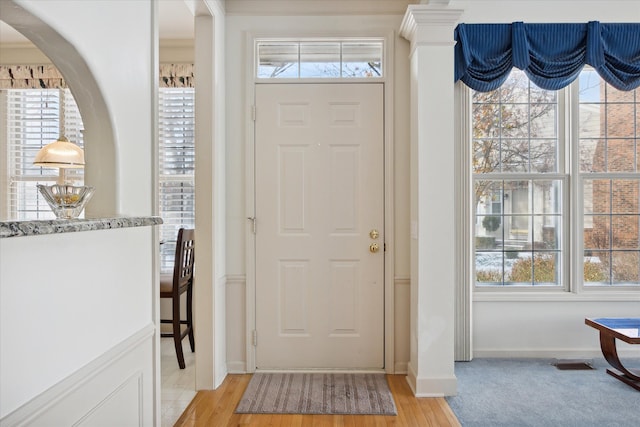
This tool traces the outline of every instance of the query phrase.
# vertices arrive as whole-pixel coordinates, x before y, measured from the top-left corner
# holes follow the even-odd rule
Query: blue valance
[[[556,90],[566,86],[576,78],[585,64],[591,65],[605,81],[620,90],[630,91],[640,86],[640,23],[603,23],[592,21],[588,23],[549,24],[526,24],[520,21],[509,24],[459,24],[455,31],[455,81],[461,80],[472,89],[484,92],[494,90],[504,83],[512,67],[522,69],[536,85],[546,90]]]

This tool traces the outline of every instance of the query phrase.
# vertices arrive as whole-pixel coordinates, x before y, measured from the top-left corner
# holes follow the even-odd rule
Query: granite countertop
[[[145,217],[123,217],[84,219],[66,219],[22,221],[0,221],[0,238],[4,238],[76,232],[111,229],[134,227],[150,226],[162,224],[162,218],[154,216],[147,216]]]

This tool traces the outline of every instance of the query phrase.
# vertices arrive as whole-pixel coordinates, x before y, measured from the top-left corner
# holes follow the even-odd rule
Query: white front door
[[[383,84],[257,84],[256,90],[255,156],[256,272],[256,368],[261,369],[305,369],[318,368],[375,369],[384,367],[384,126]]]

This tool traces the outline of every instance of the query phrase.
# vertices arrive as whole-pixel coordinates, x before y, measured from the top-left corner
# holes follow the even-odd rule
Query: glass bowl
[[[86,186],[60,185],[59,184],[48,186],[38,184],[38,189],[49,205],[57,218],[62,218],[66,219],[78,217],[94,193],[94,187]]]

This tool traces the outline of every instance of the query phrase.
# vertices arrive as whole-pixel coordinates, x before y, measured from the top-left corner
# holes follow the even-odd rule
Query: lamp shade
[[[34,165],[45,167],[58,168],[83,168],[85,163],[84,158],[84,152],[80,147],[73,143],[68,141],[65,137],[61,136],[58,140],[47,145],[40,149],[36,155],[34,161]]]

